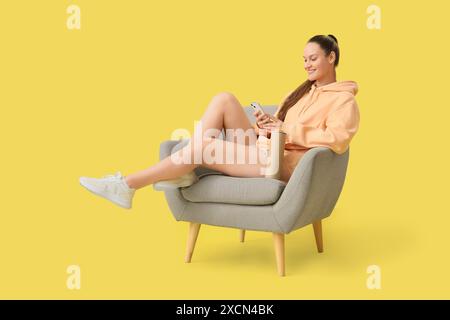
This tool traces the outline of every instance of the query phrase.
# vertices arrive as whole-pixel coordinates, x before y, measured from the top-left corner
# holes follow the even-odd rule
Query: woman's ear
[[[336,55],[334,51],[331,51],[328,57],[328,60],[330,64],[334,64],[336,57]]]

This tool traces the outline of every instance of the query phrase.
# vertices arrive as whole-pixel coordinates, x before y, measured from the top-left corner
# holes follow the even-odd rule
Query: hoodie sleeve
[[[320,146],[329,147],[336,153],[341,154],[345,152],[352,138],[358,130],[360,118],[359,110],[356,102],[353,96],[348,95],[340,105],[327,116],[325,129],[304,125],[298,121],[294,124],[290,124],[283,122],[281,130],[287,133],[286,142],[295,144],[309,148]]]

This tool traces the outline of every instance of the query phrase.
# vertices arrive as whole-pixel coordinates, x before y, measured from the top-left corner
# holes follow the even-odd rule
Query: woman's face
[[[331,72],[332,72],[334,68],[334,64],[335,56],[333,50],[327,58],[324,51],[320,46],[320,45],[314,42],[310,42],[305,46],[304,53],[304,67],[307,73],[308,80],[312,81],[319,80],[323,78]]]

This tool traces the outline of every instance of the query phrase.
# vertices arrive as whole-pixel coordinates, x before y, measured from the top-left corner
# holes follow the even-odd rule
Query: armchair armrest
[[[330,215],[338,199],[344,183],[349,156],[349,149],[343,154],[337,154],[327,147],[314,147],[307,151],[297,165],[292,174],[284,190],[273,209],[277,220],[283,227],[286,233],[318,220],[325,218]]]

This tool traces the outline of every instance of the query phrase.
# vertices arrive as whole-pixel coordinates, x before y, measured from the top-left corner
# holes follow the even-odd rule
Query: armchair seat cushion
[[[224,203],[243,205],[269,205],[274,203],[278,200],[286,185],[285,182],[275,179],[260,177],[250,177],[252,178],[230,176],[222,174],[208,174],[200,177],[198,182],[188,187],[181,188],[181,192],[184,198],[191,202],[201,202]]]

